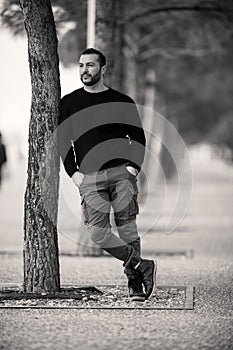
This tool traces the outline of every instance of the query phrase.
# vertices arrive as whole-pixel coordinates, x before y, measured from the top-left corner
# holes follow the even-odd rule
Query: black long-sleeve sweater
[[[85,174],[125,163],[134,166],[140,171],[144,157],[146,140],[137,108],[134,102],[130,97],[111,88],[107,90],[97,93],[88,93],[84,88],[80,88],[63,97],[61,101],[61,106],[58,132],[59,146],[60,154],[66,171],[70,177],[78,170]]]

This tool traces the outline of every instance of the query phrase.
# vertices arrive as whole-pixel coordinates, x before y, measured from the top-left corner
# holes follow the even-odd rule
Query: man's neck
[[[90,93],[97,93],[108,90],[109,88],[102,83],[97,83],[97,84],[90,86],[84,85],[84,90]]]

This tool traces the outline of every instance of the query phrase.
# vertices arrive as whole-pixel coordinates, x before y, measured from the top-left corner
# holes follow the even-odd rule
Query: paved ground
[[[155,227],[155,231],[144,235],[144,228],[152,223],[157,214],[155,205],[150,211],[142,213],[139,223],[142,230],[143,255],[156,257],[153,251],[160,249],[194,249],[194,259],[174,257],[158,257],[158,273],[157,284],[162,285],[170,284],[179,285],[196,285],[195,309],[191,311],[164,311],[86,310],[0,310],[0,349],[128,349],[170,349],[174,350],[189,349],[220,349],[233,349],[233,334],[232,281],[233,221],[232,217],[233,197],[233,169],[220,161],[213,161],[209,163],[194,163],[194,191],[190,209],[178,230],[167,236],[162,230],[169,217],[169,204],[174,200],[175,184],[168,184],[167,203],[160,220]],[[22,209],[24,185],[23,172],[17,171],[4,185],[0,194],[0,250],[20,251],[22,244]],[[111,258],[97,258],[60,256],[61,282],[78,284],[125,283],[121,263]],[[76,252],[76,246],[72,240],[80,239],[75,228],[76,220],[71,220],[69,210],[63,209],[59,224],[61,232],[59,238],[61,251]],[[11,256],[0,254],[0,282],[22,282],[22,259],[20,254]],[[65,207],[65,203],[61,203],[59,208]]]

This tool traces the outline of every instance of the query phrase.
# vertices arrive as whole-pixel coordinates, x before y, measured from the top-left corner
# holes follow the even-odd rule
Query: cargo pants
[[[100,247],[118,259],[124,262],[123,266],[128,266],[132,258],[135,262],[140,261],[140,236],[139,238],[136,222],[136,216],[139,211],[137,198],[138,194],[137,177],[129,172],[126,167],[126,163],[121,165],[85,175],[79,189],[84,217],[84,223],[91,239]],[[113,209],[114,219],[119,237],[112,232],[110,221],[110,216],[111,208]]]

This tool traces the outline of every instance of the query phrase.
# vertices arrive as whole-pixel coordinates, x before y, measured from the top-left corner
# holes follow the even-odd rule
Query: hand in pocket
[[[135,168],[131,166],[126,166],[126,168],[131,175],[136,176],[138,175],[138,170]]]
[[[84,174],[81,173],[77,171],[78,172],[76,172],[72,175],[72,179],[75,185],[79,188],[81,185],[84,179]]]

